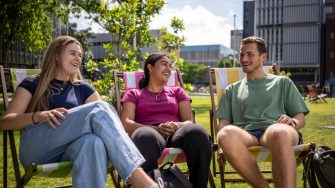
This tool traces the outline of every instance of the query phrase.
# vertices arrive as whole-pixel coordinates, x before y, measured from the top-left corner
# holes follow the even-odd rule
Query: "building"
[[[222,45],[217,44],[215,45],[202,45],[186,46],[180,49],[180,57],[184,59],[186,61],[197,64],[202,64],[208,66],[214,67],[218,67],[218,63],[221,58],[224,57],[228,57],[228,56],[233,54],[233,50],[229,48]]]
[[[250,1],[251,0],[245,0],[243,3],[243,37],[241,38],[245,38],[249,36],[253,36],[255,33],[255,2],[254,0]]]
[[[87,41],[90,44],[88,48],[93,54],[93,59],[95,62],[99,62],[103,61],[104,58],[108,57],[109,52],[103,47],[103,44],[108,44],[106,43],[115,42],[116,44],[116,36],[113,40],[112,34],[108,33],[94,33],[92,38],[88,38]],[[141,54],[143,55],[146,53],[153,53],[158,51],[158,47],[156,45],[152,44],[151,45],[142,49]],[[160,39],[160,30],[151,30],[151,34],[158,40]]]
[[[158,49],[157,45],[153,44],[152,44],[147,47],[145,47],[143,48],[141,53],[142,53],[143,56],[146,53],[154,53],[158,51]],[[154,29],[156,30],[150,30],[151,34],[158,40],[161,40],[161,36],[160,31],[159,29]]]
[[[256,35],[265,39],[268,49],[267,65],[276,64],[280,69],[291,73],[292,74],[291,78],[298,84],[307,84],[315,81],[319,81],[321,72],[320,67],[322,58],[321,21],[321,17],[322,5],[320,0],[254,0],[254,16],[251,15],[253,3],[252,1],[245,1],[244,6],[247,10],[244,16],[245,20],[243,21],[245,28],[243,32],[244,36]],[[254,19],[254,32],[253,34],[251,24]]]
[[[233,62],[233,66],[235,66],[235,62],[239,61],[238,60],[239,55],[240,51],[240,45],[242,38],[243,34],[243,30],[235,29],[236,30],[231,30],[231,40],[230,47],[233,51],[233,58],[234,58]]]
[[[91,51],[93,55],[93,59],[95,62],[99,62],[103,61],[104,58],[108,57],[109,52],[102,46],[105,44],[107,44],[113,42],[111,41],[115,42],[113,39],[111,34],[109,33],[94,33],[92,38],[88,38],[87,41],[89,44],[88,50],[90,50]]]
[[[325,48],[324,46],[325,52],[324,54],[325,58],[325,63],[324,70],[325,80],[328,80],[331,76],[335,76],[335,0],[327,0],[325,1],[324,12],[324,17],[325,25],[324,23],[325,33],[324,38],[325,44]]]
[[[9,67],[16,68],[33,68],[37,67],[42,57],[42,54],[37,52],[30,52],[23,43],[16,39],[15,39],[10,47],[8,54],[8,62],[7,66]],[[2,55],[3,45],[1,40],[0,43],[0,51],[1,49],[0,58],[0,64],[3,65],[2,58],[3,53]]]
[[[230,48],[234,50],[235,50],[236,53],[239,53],[240,51],[240,45],[243,35],[243,30],[237,29],[235,30],[231,30],[231,39]]]

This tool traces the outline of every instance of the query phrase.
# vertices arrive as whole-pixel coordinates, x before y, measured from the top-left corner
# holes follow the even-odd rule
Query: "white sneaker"
[[[161,177],[160,179],[159,177],[158,182],[158,183],[152,185],[151,188],[164,188],[164,183]]]

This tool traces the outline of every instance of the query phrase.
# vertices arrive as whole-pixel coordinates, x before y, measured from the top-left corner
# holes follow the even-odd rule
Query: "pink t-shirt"
[[[141,89],[132,89],[127,91],[125,95],[120,102],[131,102],[136,105],[135,118],[135,122],[146,125],[153,125],[165,122],[170,121],[180,122],[179,111],[179,102],[187,100],[192,100],[181,87],[171,87],[165,86],[164,89],[161,93],[153,93],[149,91],[145,88]]]

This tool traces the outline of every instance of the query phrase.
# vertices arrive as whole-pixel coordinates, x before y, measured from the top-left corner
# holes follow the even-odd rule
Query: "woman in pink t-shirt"
[[[190,174],[190,181],[195,188],[205,188],[207,185],[211,153],[211,145],[209,137],[206,131],[203,127],[193,124],[191,120],[191,99],[181,87],[171,87],[165,86],[171,74],[171,60],[168,55],[161,53],[156,53],[150,55],[145,62],[144,69],[144,76],[139,83],[139,89],[128,90],[122,100],[123,108],[122,107],[121,119],[126,131],[130,134],[132,139],[146,160],[142,167],[147,172],[158,167],[157,160],[165,147],[177,147],[183,149],[186,156]]]

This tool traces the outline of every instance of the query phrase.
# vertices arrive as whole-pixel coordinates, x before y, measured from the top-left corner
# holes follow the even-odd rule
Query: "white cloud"
[[[186,45],[195,45],[218,44],[222,44],[230,48],[230,32],[233,28],[233,14],[234,14],[232,10],[227,10],[225,15],[214,15],[213,12],[203,6],[199,5],[195,6],[187,5],[179,6],[182,8],[171,8],[168,6],[164,7],[160,15],[156,15],[150,24],[151,29],[160,29],[161,27],[165,27],[169,28],[173,16],[177,16],[178,18],[182,19],[185,25],[185,29],[182,33],[185,37],[186,41],[185,42]],[[84,18],[86,14],[85,12],[82,12],[82,16],[78,19],[71,16],[71,21],[78,23],[78,29],[84,29],[90,26],[93,33],[101,33],[106,31],[102,27],[93,21]]]
[[[179,9],[172,9],[167,7],[163,9],[162,13],[154,18],[150,26],[154,29],[158,29],[162,27],[169,27],[171,19],[175,16],[183,20],[185,25],[185,29],[183,33],[186,39],[186,45],[222,44],[228,47],[230,46],[230,30],[233,29],[232,21],[225,18],[221,16],[217,16],[207,9],[201,6],[196,6],[194,9],[191,5],[186,5]]]

